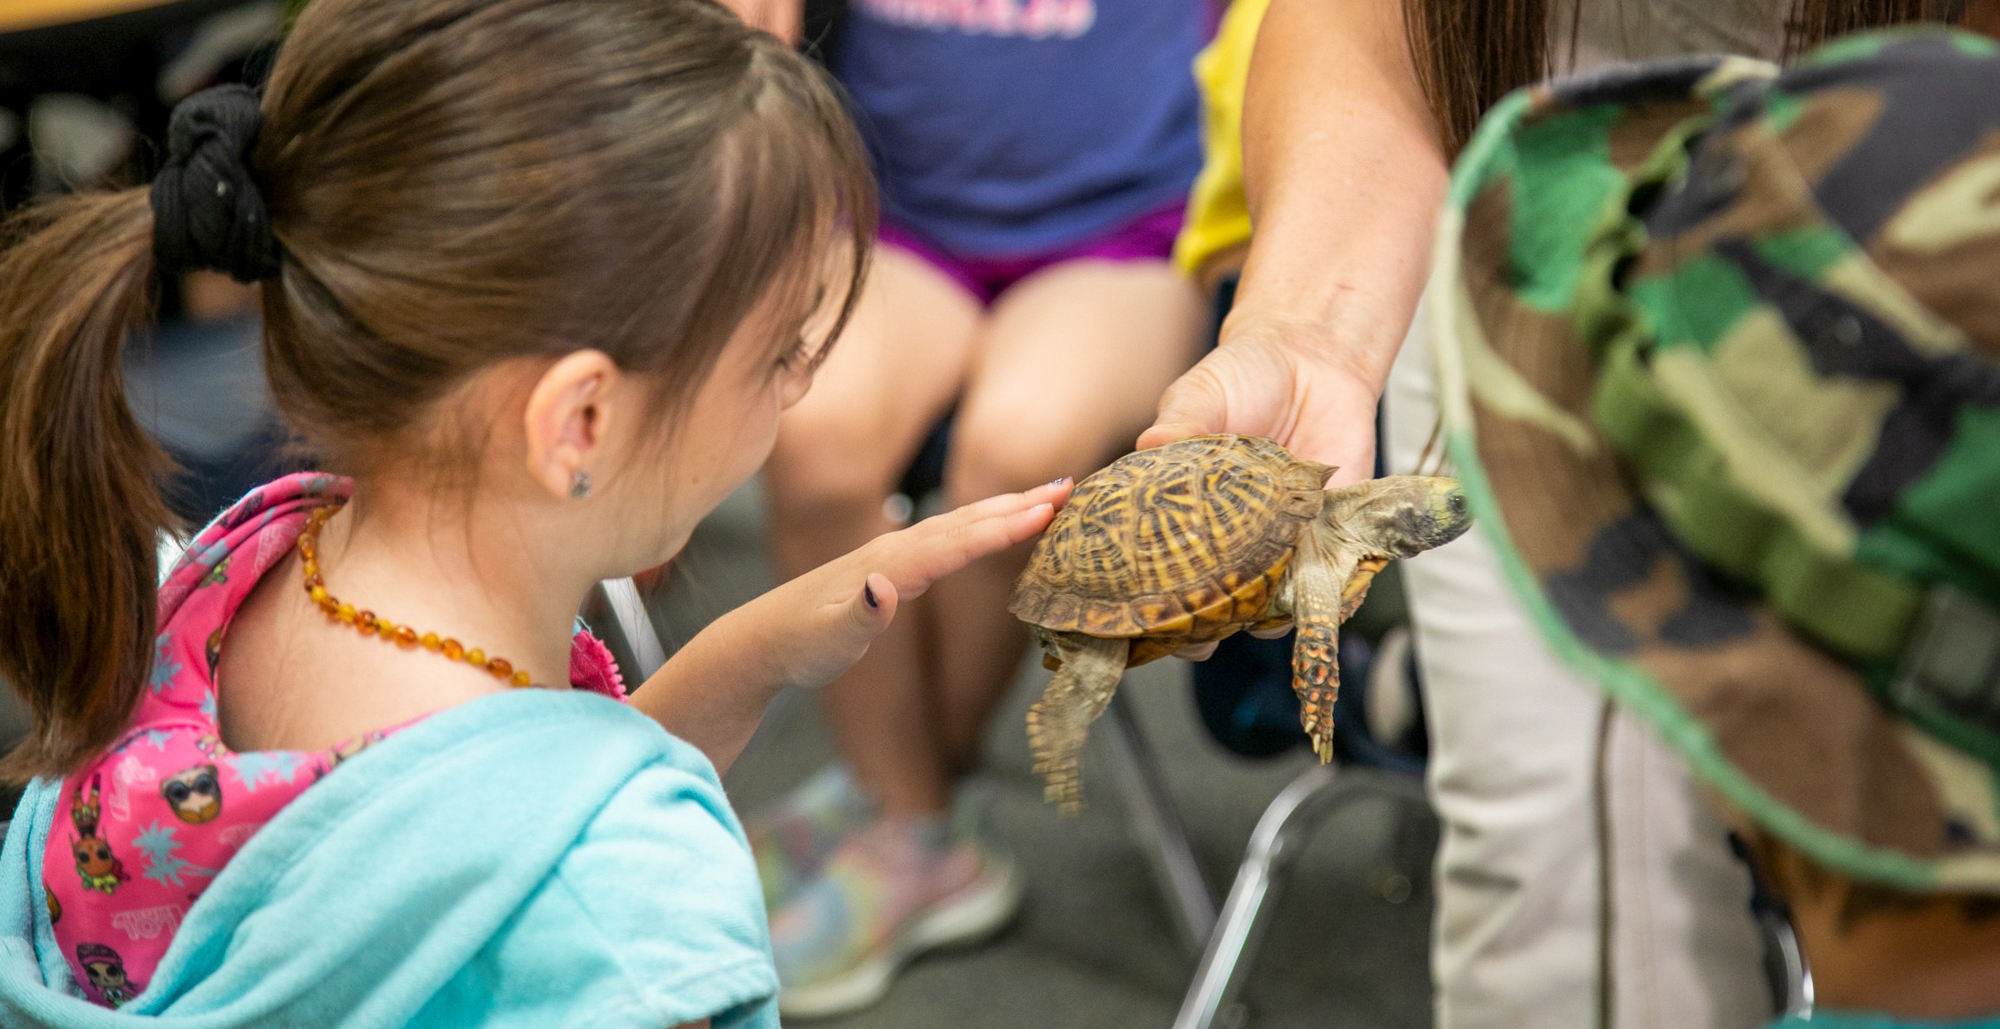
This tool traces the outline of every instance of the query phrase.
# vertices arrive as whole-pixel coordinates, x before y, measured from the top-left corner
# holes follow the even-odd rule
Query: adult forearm
[[[1385,379],[1425,280],[1434,220],[1445,190],[1446,162],[1405,41],[1400,5],[1393,0],[1274,0],[1260,31],[1245,99],[1244,164],[1254,234],[1226,338],[1248,327],[1298,326],[1295,338],[1337,351],[1319,356],[1350,368],[1378,387]]]

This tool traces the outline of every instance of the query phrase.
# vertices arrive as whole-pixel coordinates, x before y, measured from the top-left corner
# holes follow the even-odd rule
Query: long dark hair
[[[1556,53],[1574,55],[1581,4],[1605,0],[1402,0],[1405,30],[1417,76],[1436,121],[1436,130],[1449,159],[1457,154],[1486,110],[1514,88],[1547,79],[1557,66]],[[1965,0],[1792,0],[1785,33],[1783,57],[1790,58],[1832,37],[1867,28],[1922,21],[1949,21],[1959,16]]]
[[[806,298],[831,244],[852,249],[841,319],[852,306],[873,236],[874,200],[865,154],[824,71],[708,0],[312,0],[279,50],[262,106],[263,124],[248,163],[283,253],[277,275],[262,284],[265,359],[276,403],[294,430],[329,468],[365,475],[415,466],[444,472],[470,463],[454,433],[439,431],[455,388],[493,362],[594,347],[658,385],[660,424],[672,424],[749,311],[776,286]],[[0,674],[29,704],[36,729],[0,769],[10,778],[67,772],[112,742],[125,725],[149,672],[155,629],[156,536],[170,521],[156,485],[166,462],[126,409],[120,373],[124,345],[148,317],[154,214],[143,189],[66,198],[26,210],[11,225],[0,263]]]

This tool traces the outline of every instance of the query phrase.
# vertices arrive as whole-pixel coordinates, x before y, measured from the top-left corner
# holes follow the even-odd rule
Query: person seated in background
[[[786,414],[766,475],[773,552],[780,575],[791,576],[895,527],[899,517],[884,506],[941,418],[953,415],[942,475],[946,502],[1006,483],[1034,484],[1087,473],[1129,449],[1164,387],[1194,361],[1205,317],[1197,289],[1167,260],[1200,159],[1198,97],[1188,66],[1209,33],[1211,0],[1069,0],[940,5],[864,0],[851,4],[829,64],[848,90],[878,173],[883,211],[882,245],[845,340],[820,371],[816,390]],[[1017,673],[1029,639],[1005,602],[1028,557],[1025,546],[974,564],[873,645],[861,663],[821,696],[841,763],[753,821],[788,1016],[827,1015],[864,1006],[883,996],[898,964],[919,950],[989,932],[1017,910],[1023,893],[1010,859],[952,811],[961,781],[978,766],[986,721]],[[783,33],[797,24],[797,0],[732,0],[749,17]]]
[[[1452,179],[1435,255],[1430,316],[1447,453],[1539,633],[1614,704],[1635,713],[1685,760],[1746,847],[1768,888],[1788,904],[1817,987],[1812,1026],[2000,1025],[2000,519],[2000,147],[2000,47],[1978,36],[1914,29],[1845,38],[1820,48],[1786,73],[1748,59],[1688,58],[1517,92],[1497,106],[1470,141]]]

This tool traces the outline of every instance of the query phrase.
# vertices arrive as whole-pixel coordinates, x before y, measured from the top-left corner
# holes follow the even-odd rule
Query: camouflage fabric
[[[1458,164],[1440,234],[1430,306],[1448,451],[1520,594],[1557,649],[1656,726],[1730,806],[1827,866],[1857,878],[1917,891],[2000,892],[2000,516],[1991,505],[2000,495],[2000,51],[1977,37],[1926,29],[1866,35],[1828,45],[1788,72],[1745,59],[1685,59],[1519,92],[1495,107]]]

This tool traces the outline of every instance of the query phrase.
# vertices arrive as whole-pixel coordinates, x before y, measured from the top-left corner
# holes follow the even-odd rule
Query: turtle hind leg
[[[1356,569],[1356,556],[1316,531],[1305,533],[1291,574],[1290,597],[1295,623],[1292,685],[1300,701],[1302,725],[1322,765],[1330,762],[1333,755],[1334,706],[1339,692],[1338,627],[1359,599],[1347,595],[1349,581]],[[1365,594],[1367,579],[1358,584],[1358,591]]]
[[[1067,636],[1057,639],[1061,664],[1041,698],[1031,706],[1027,716],[1027,733],[1033,759],[1033,771],[1045,778],[1045,800],[1057,804],[1062,815],[1073,815],[1081,810],[1080,756],[1090,725],[1103,713],[1125,669],[1130,645],[1128,640]]]

